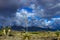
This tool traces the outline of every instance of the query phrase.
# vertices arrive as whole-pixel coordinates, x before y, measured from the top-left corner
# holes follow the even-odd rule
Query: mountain
[[[60,30],[60,29],[55,29],[47,28],[35,27],[36,26],[29,27],[17,26],[12,26],[12,30],[23,31],[23,30],[32,31],[55,31]]]
[[[60,30],[60,28],[44,28],[35,26],[27,27],[19,26],[13,25],[15,26],[11,26],[12,31],[13,30],[20,31],[26,31],[24,30],[29,31],[55,31]],[[2,25],[0,28],[0,31],[3,27]],[[8,26],[7,25],[7,27],[8,27]]]
[[[21,26],[12,26],[11,29],[14,30],[21,31],[26,28],[23,27]]]

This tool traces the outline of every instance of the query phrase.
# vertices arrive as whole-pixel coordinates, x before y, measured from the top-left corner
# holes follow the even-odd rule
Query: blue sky
[[[55,28],[55,25],[57,27],[58,26],[59,28],[60,24],[60,0],[16,0],[6,1],[0,0],[0,25],[5,26],[12,25],[17,24],[15,25],[29,26],[35,26],[44,28],[48,27],[53,28]],[[9,20],[9,21],[8,22],[8,20]],[[27,23],[26,24],[26,22],[27,22]]]

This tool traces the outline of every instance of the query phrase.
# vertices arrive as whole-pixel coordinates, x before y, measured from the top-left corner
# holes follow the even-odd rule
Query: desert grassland
[[[52,32],[53,31],[23,32],[23,31],[11,31],[10,34],[12,34],[9,36],[9,35],[4,35],[2,31],[0,31],[0,40],[54,40],[54,39],[60,40],[60,31],[56,31],[55,32],[54,31]],[[12,36],[11,36],[12,35]]]

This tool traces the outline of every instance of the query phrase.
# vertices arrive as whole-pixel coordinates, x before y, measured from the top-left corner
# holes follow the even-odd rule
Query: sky
[[[49,28],[47,27],[52,28],[59,28],[60,24],[60,0],[0,0],[0,26],[7,26],[16,24],[17,26],[21,25],[25,27],[31,26],[29,27],[34,26],[45,28]]]

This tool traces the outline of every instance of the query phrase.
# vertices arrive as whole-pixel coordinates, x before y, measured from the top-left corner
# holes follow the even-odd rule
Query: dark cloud
[[[0,7],[4,8],[7,7],[13,7],[13,6],[17,7],[19,4],[20,0],[0,0]]]
[[[20,6],[19,2],[20,4],[20,0],[0,0],[0,16],[9,17],[16,15],[15,14],[15,13],[19,7]]]
[[[60,5],[59,5],[60,3],[59,0],[0,0],[0,23],[2,23],[3,24],[4,23],[4,25],[7,24],[11,22],[12,23],[13,21],[12,21],[15,18],[15,14],[16,14],[18,8],[23,8],[23,7],[30,7],[31,4],[35,4],[35,6],[33,7],[33,9],[38,17],[38,16],[42,18],[47,18],[47,19],[50,19],[53,18],[54,16],[60,16]],[[36,8],[34,9],[34,7]],[[38,7],[40,7],[38,8]],[[10,20],[8,21],[8,20]],[[41,9],[42,9],[42,10]],[[5,23],[4,23],[5,22]],[[34,22],[35,23],[35,22]],[[39,23],[38,23],[39,24]],[[41,24],[42,24],[42,23]]]
[[[38,14],[38,16],[42,17],[42,18],[48,18],[48,19],[53,18],[54,16],[60,16],[59,10],[60,11],[60,3],[59,0],[36,0],[37,4],[36,4],[37,6],[36,7],[43,6],[40,9],[42,8],[42,9],[44,9],[44,12],[42,14],[41,11],[39,9],[35,9],[35,10],[38,10],[36,11],[37,14]],[[37,11],[39,11],[37,12]],[[41,14],[39,15],[39,14]]]
[[[12,24],[13,21],[14,23],[13,19],[14,21],[14,17],[16,13],[16,12],[20,5],[20,0],[0,0],[0,24],[4,26],[5,25],[6,26]]]

